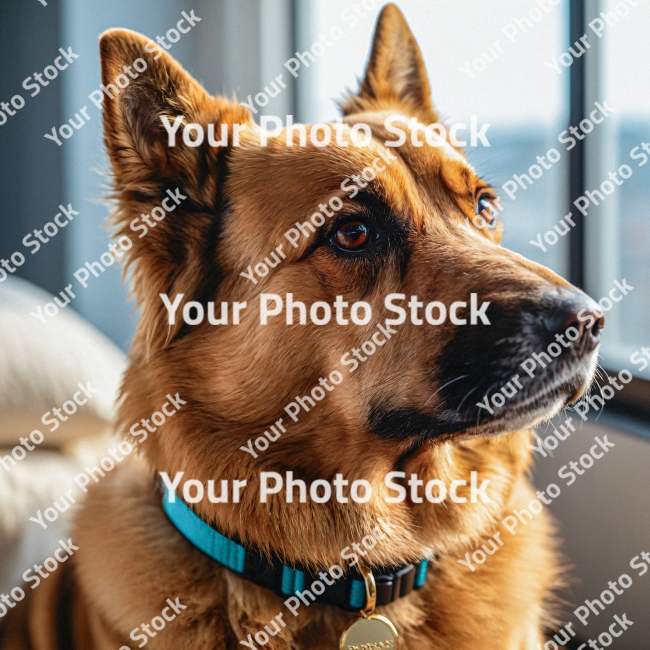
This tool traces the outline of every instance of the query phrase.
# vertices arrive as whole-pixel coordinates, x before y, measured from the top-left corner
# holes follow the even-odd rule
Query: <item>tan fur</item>
[[[105,141],[114,170],[114,196],[120,202],[111,223],[134,241],[128,260],[141,313],[123,388],[121,432],[160,408],[167,393],[178,393],[188,403],[141,446],[142,458],[128,460],[93,487],[77,520],[73,539],[80,548],[73,560],[79,607],[87,626],[83,648],[135,647],[128,632],[159,614],[166,598],[178,598],[188,609],[146,645],[151,649],[233,648],[283,610],[288,626],[265,647],[275,650],[336,648],[341,631],[354,616],[329,606],[312,605],[293,618],[274,594],[237,577],[190,545],[164,516],[154,478],[159,470],[201,480],[248,479],[240,505],[195,504],[194,510],[226,535],[235,535],[255,548],[274,551],[288,560],[325,568],[340,561],[340,550],[367,534],[380,516],[390,516],[399,531],[367,554],[370,566],[415,562],[424,555],[439,556],[423,588],[379,611],[394,621],[408,650],[533,650],[553,621],[549,605],[560,575],[549,517],[543,512],[512,537],[498,523],[515,508],[524,508],[535,495],[527,477],[529,431],[461,441],[453,434],[420,444],[377,438],[368,431],[366,417],[372,399],[385,399],[400,405],[423,404],[436,389],[422,363],[438,356],[453,333],[449,325],[432,328],[404,324],[388,344],[256,459],[237,449],[277,420],[286,404],[338,367],[341,354],[365,341],[384,318],[383,298],[392,291],[447,303],[475,290],[483,301],[571,286],[547,269],[497,246],[502,230],[469,232],[463,219],[474,215],[477,188],[488,186],[447,148],[403,146],[377,183],[385,201],[412,224],[414,242],[406,275],[382,269],[369,292],[361,291],[362,270],[345,269],[325,251],[301,259],[308,243],[288,247],[282,233],[336,193],[349,203],[339,187],[342,179],[370,164],[389,137],[383,126],[385,114],[396,113],[417,117],[424,125],[437,121],[419,49],[399,9],[389,4],[380,16],[368,69],[359,93],[343,102],[346,123],[369,123],[375,138],[370,147],[286,147],[281,138],[262,148],[249,111],[234,103],[211,97],[165,53],[156,62],[144,49],[147,38],[133,32],[112,29],[100,38],[104,85],[140,56],[149,69],[105,107]],[[260,325],[256,310],[259,293],[288,293],[308,304],[341,296],[371,303],[375,317],[366,327]],[[259,503],[259,472],[289,470],[302,479],[365,478],[373,485],[373,498],[367,504],[289,504],[280,496],[267,504]],[[490,482],[491,503],[386,503],[383,477],[397,467],[424,480],[469,480],[471,470]],[[169,327],[159,293],[184,293],[186,300],[248,301],[248,317],[238,326]],[[159,116],[183,114],[188,122],[249,125],[241,147],[168,147]],[[130,221],[158,205],[166,189],[180,187],[188,199],[140,240],[129,228]],[[238,275],[282,243],[288,258],[256,286]],[[506,544],[474,572],[456,562],[500,529]],[[33,609],[30,624],[38,629],[44,610]],[[33,650],[55,647],[33,635]],[[431,414],[439,406],[439,397],[427,402]],[[27,647],[7,640],[1,649]]]

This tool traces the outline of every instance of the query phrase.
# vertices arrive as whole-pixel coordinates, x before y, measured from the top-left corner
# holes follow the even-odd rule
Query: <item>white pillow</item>
[[[115,416],[118,390],[126,364],[126,357],[122,351],[68,306],[46,323],[29,315],[36,305],[51,302],[52,296],[24,280],[10,277],[0,284],[0,456],[9,469],[0,463],[0,593],[4,593],[21,584],[22,572],[51,554],[63,536],[67,535],[72,509],[68,510],[45,530],[40,525],[29,520],[39,509],[44,510],[73,486],[74,476],[106,454],[108,442],[96,435],[110,432]],[[91,386],[97,393],[51,433],[52,424],[42,424],[41,417],[53,408],[59,408],[79,390],[79,383]],[[30,433],[37,429],[43,434],[43,442],[30,451],[25,452],[19,441],[20,436],[29,440]],[[63,447],[72,442],[76,443],[73,456],[47,451],[48,447]]]

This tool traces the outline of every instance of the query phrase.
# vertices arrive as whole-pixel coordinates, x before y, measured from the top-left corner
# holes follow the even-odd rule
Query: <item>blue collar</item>
[[[166,486],[163,486],[163,508],[170,521],[183,536],[198,549],[217,562],[247,580],[271,590],[281,598],[294,595],[298,591],[309,590],[312,584],[318,581],[318,570],[307,567],[292,567],[282,563],[280,559],[269,560],[267,555],[247,548],[221,534],[197,515],[175,494],[174,501],[170,502]],[[393,568],[373,569],[377,590],[377,606],[385,605],[421,587],[426,581],[428,562],[423,559],[420,563]],[[336,580],[320,594],[312,592],[316,601],[331,604],[347,611],[357,611],[365,607],[366,595],[364,579],[356,569],[352,568],[347,574]]]

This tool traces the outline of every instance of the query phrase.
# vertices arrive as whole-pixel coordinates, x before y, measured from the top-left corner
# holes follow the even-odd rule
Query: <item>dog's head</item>
[[[117,85],[124,66],[142,58],[148,67],[112,100],[105,99],[105,141],[112,162],[118,208],[112,223],[134,243],[127,255],[141,312],[125,385],[121,419],[125,428],[159,410],[167,393],[177,393],[188,403],[142,446],[155,468],[194,479],[248,479],[247,493],[239,506],[201,503],[195,509],[229,532],[294,559],[335,557],[349,541],[350,531],[334,532],[342,520],[359,530],[375,516],[388,513],[404,527],[402,556],[451,544],[494,520],[525,460],[525,434],[501,441],[493,436],[523,430],[551,417],[586,390],[594,374],[602,319],[593,301],[553,272],[499,246],[502,230],[490,209],[497,195],[448,141],[428,146],[424,128],[438,123],[420,51],[400,11],[389,4],[379,18],[366,75],[357,94],[346,98],[340,138],[323,147],[286,143],[286,132],[261,146],[261,133],[246,107],[211,96],[161,49],[146,48],[147,39],[130,31],[112,30],[101,36],[103,83]],[[473,468],[492,479],[494,505],[385,503],[384,475],[395,469],[418,472],[421,478],[463,478]],[[375,496],[368,503],[286,504],[283,495],[261,505],[257,491],[260,471],[294,472],[294,478],[331,480],[337,473],[370,481]],[[286,325],[284,314],[260,325],[260,294],[290,295],[309,309],[315,302],[368,302],[374,315],[368,324],[302,324]],[[179,316],[191,300],[207,307],[228,302],[228,325],[186,325]],[[228,146],[195,145],[180,136],[185,123],[214,124],[214,138],[228,130]],[[134,220],[158,207],[167,192],[179,190],[186,198],[144,232],[133,230]],[[388,339],[376,326],[397,316],[384,305],[388,294],[403,294],[407,318]],[[396,139],[384,125],[389,115],[402,115],[392,123],[409,130],[415,123],[419,142],[388,148],[384,141]],[[256,456],[240,449],[282,417],[286,431],[264,450],[252,446]],[[323,399],[291,421],[284,409],[298,397],[309,396],[321,380]],[[428,324],[424,307],[435,300],[451,312],[452,302],[466,303],[439,325]],[[328,215],[290,244],[284,234],[317,212]],[[356,144],[351,135],[354,124],[367,124],[372,136],[366,147]],[[160,293],[179,300],[176,323],[171,326]],[[178,115],[185,116],[171,148],[161,116],[173,124]],[[407,303],[412,295],[424,305],[417,311],[424,324],[413,324]],[[239,324],[233,324],[233,302],[247,302]],[[534,353],[539,355],[531,377],[520,365]],[[235,124],[246,124],[239,146],[232,146]],[[358,190],[354,195],[340,186],[354,176]],[[335,370],[344,377],[338,386],[326,380]],[[440,318],[440,306],[429,309],[430,319]],[[486,301],[485,320],[475,313]]]

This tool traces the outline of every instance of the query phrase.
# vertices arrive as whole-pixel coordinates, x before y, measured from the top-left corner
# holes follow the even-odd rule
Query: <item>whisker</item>
[[[497,382],[499,381],[495,382],[488,388],[484,394],[484,399],[486,398],[490,390],[500,382]],[[477,409],[477,422],[476,426],[478,427],[480,419],[481,409],[479,409],[481,408]]]
[[[458,414],[461,407],[464,402],[470,394],[476,390],[479,386],[480,385],[477,385],[467,393],[459,405],[456,410],[457,415]]]
[[[446,383],[442,386],[434,393],[430,396],[424,404],[426,406],[427,403],[439,392],[447,386],[461,379],[468,377],[468,375],[463,375]]]

